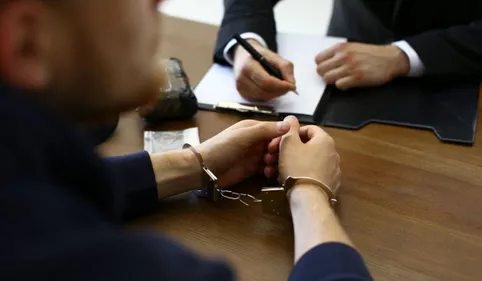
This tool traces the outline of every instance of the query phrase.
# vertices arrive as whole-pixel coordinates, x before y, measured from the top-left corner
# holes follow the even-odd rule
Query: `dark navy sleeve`
[[[266,42],[269,48],[274,51],[277,52],[276,33],[276,24],[273,9],[280,0],[224,0],[224,6],[225,10],[223,19],[219,30],[214,53],[214,62],[224,65],[230,65],[224,58],[223,51],[228,42],[232,39],[234,35],[240,33],[253,32],[261,36]]]
[[[189,281],[233,281],[235,276],[228,263],[221,260],[204,258],[158,233],[148,233],[137,229],[128,231],[107,220],[102,211],[89,201],[70,188],[44,183],[18,183],[10,185],[2,184],[0,190],[0,223],[4,226],[0,232],[0,280],[36,281],[59,280],[79,281],[84,280],[94,281],[115,280],[166,281],[174,280]]]
[[[425,75],[429,76],[440,75],[464,77],[465,78],[469,77],[478,79],[482,79],[482,19],[466,26],[455,26],[445,30],[434,30],[410,37],[405,39],[417,53],[424,64],[425,68]]]
[[[116,184],[116,192],[121,194],[123,199],[123,218],[130,219],[139,216],[154,209],[159,204],[156,181],[150,156],[146,151],[132,154],[107,158],[105,160]]]
[[[344,244],[338,243],[325,243],[313,248],[300,259],[295,266],[289,278],[289,281],[364,281],[373,280],[368,271],[361,256],[356,250]]]

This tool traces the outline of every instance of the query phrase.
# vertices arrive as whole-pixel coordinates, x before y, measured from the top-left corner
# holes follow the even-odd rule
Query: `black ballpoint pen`
[[[267,60],[257,51],[244,39],[238,34],[236,34],[235,36],[234,34],[234,39],[252,56],[254,60],[258,61],[265,70],[271,75],[279,79],[280,80],[284,81],[283,77],[279,69],[278,69],[274,66]],[[298,95],[300,94],[296,91],[292,91],[296,94]]]

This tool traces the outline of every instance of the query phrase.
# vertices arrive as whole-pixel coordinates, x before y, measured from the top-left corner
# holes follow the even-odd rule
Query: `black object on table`
[[[383,86],[374,88],[354,89],[343,92],[332,87],[328,87],[326,94],[330,96],[327,102],[323,107],[322,118],[319,119],[321,125],[351,129],[359,129],[370,123],[378,123],[396,125],[432,130],[441,141],[472,145],[475,139],[478,110],[480,82],[443,79],[423,78],[421,79],[400,79]]]

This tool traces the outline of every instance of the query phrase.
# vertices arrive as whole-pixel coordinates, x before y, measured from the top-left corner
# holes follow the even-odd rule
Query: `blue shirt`
[[[0,143],[1,166],[0,177],[0,280],[140,280],[226,281],[235,279],[233,272],[224,261],[202,259],[166,237],[150,233],[129,233],[121,230],[121,222],[127,218],[138,216],[150,211],[158,205],[156,185],[152,165],[148,154],[144,152],[130,155],[104,159],[95,154],[93,140],[77,131],[66,121],[17,91],[9,89],[0,89],[0,123],[3,134]],[[342,244],[329,243],[313,248],[295,266],[288,280],[298,281],[372,280],[360,256],[354,249]]]

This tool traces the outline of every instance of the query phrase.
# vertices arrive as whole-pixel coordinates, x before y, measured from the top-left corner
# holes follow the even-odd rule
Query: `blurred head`
[[[160,38],[160,15],[157,10],[160,0],[0,0],[0,79],[5,84],[31,95],[56,110],[79,122],[86,122],[111,117],[123,111],[131,109],[152,100],[161,87],[162,73],[159,56]]]

